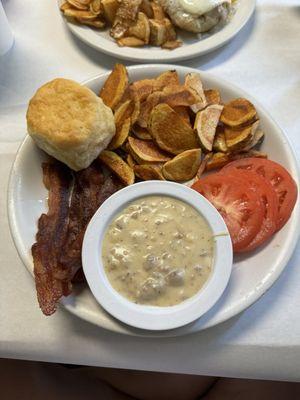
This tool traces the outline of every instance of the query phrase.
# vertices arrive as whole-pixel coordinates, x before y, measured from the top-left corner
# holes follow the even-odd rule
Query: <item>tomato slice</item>
[[[250,184],[252,190],[256,192],[260,197],[264,206],[264,214],[260,229],[257,234],[251,242],[244,248],[238,251],[244,252],[253,250],[262,244],[266,241],[273,235],[277,228],[278,214],[279,205],[277,196],[275,191],[269,181],[263,177],[254,172],[246,170],[237,170],[231,171],[229,168],[220,173],[223,173],[231,176],[234,181],[237,177],[246,181]]]
[[[200,179],[191,187],[207,198],[221,214],[228,228],[232,241],[234,251],[239,251],[246,247],[256,236],[260,229],[264,214],[264,207],[260,195],[254,192],[248,182],[238,177],[233,179],[231,175],[216,173]]]
[[[287,170],[279,164],[271,160],[255,158],[247,158],[235,161],[234,161],[225,166],[222,170],[222,172],[235,169],[252,171],[262,176],[270,182],[277,194],[279,205],[277,225],[277,230],[281,229],[289,219],[295,205],[297,198],[297,185]]]

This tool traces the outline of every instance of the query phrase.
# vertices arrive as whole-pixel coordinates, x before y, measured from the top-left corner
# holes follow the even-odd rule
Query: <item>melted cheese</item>
[[[178,0],[182,8],[187,12],[195,15],[200,16],[212,10],[218,6],[224,3],[229,3],[230,5],[231,1],[229,0]]]

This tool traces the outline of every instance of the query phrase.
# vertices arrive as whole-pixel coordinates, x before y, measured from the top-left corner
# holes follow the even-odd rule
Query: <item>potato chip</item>
[[[138,125],[144,128],[147,128],[151,112],[156,105],[160,103],[161,96],[161,92],[155,92],[148,96],[147,100],[141,103],[140,112],[139,116],[137,121]]]
[[[153,81],[155,81],[154,86],[154,91],[162,91],[165,87],[170,86],[176,86],[180,85],[180,82],[178,74],[176,70],[169,70],[167,71],[162,73]]]
[[[226,144],[225,135],[223,126],[218,126],[216,132],[213,143],[213,150],[217,152],[227,152],[228,150],[228,148]]]
[[[113,24],[119,4],[118,0],[101,0],[101,2],[103,9],[105,18],[112,24]]]
[[[82,20],[93,20],[97,17],[93,13],[87,10],[82,10],[70,8],[64,10],[64,14],[65,16]]]
[[[244,147],[243,146],[243,151],[248,151],[254,147],[259,145],[263,142],[264,138],[264,133],[261,129],[257,129],[252,140],[249,143],[249,144]]]
[[[177,114],[189,125],[191,125],[189,110],[189,108],[185,106],[174,106],[176,107],[172,107]]]
[[[236,160],[245,158],[249,158],[253,157],[258,158],[267,158],[267,154],[259,151],[254,150],[250,150],[246,152],[236,153],[223,153],[219,152],[217,153],[213,153],[212,157],[208,160],[205,171],[208,171],[221,168],[230,162]]]
[[[144,43],[147,44],[149,43],[150,35],[150,26],[149,21],[147,17],[143,12],[139,12],[138,15],[137,19],[134,25],[130,26],[127,32],[126,31],[126,36],[132,36],[139,39],[143,40]]]
[[[123,37],[117,40],[117,44],[121,47],[138,47],[142,46],[146,44],[144,41],[144,40],[137,38],[133,36],[129,36],[127,37]]]
[[[122,125],[117,126],[116,132],[108,147],[110,150],[114,150],[120,147],[124,144],[128,137],[130,129],[131,122],[130,118],[127,118]]]
[[[163,20],[151,19],[149,19],[150,29],[150,44],[154,45],[155,46],[160,46],[167,41],[168,41],[168,33],[167,28]]]
[[[179,40],[169,40],[167,41],[160,46],[164,49],[173,50],[177,48],[182,46],[183,42]]]
[[[140,102],[141,102],[147,99],[149,95],[153,93],[155,81],[154,79],[145,79],[143,80],[137,81],[132,83],[129,87],[129,96],[132,96],[132,92],[136,95]]]
[[[166,179],[179,182],[187,181],[193,178],[196,174],[198,170],[201,163],[201,149],[194,149],[188,150],[183,152],[176,156],[171,160],[165,163],[162,169],[163,175]]]
[[[250,143],[251,143],[254,137],[255,133],[258,128],[259,124],[259,121],[256,121],[254,124],[245,128],[242,128],[238,130],[227,127],[224,129],[226,144],[230,152],[234,152],[242,150]]]
[[[133,137],[129,137],[128,140],[131,155],[140,163],[151,162],[164,162],[170,159],[169,155],[168,155],[157,147],[153,142],[149,141],[140,140]]]
[[[206,107],[207,103],[202,83],[199,73],[193,73],[193,72],[186,75],[184,84],[194,95],[196,99],[194,103],[191,106],[192,111],[196,113]]]
[[[162,94],[160,100],[161,103],[165,103],[169,105],[170,107],[183,106],[190,106],[194,104],[197,100],[197,99],[191,90],[182,85],[168,85],[163,89]]]
[[[60,10],[64,12],[66,10],[72,8],[71,3],[70,5],[67,1],[61,4],[63,5],[60,6]]]
[[[127,71],[125,66],[121,64],[115,64],[114,68],[104,84],[99,94],[105,104],[114,110],[119,103],[128,85],[128,76]]]
[[[82,24],[94,27],[94,28],[101,29],[105,27],[105,22],[99,19],[91,20],[86,20],[78,18],[77,17],[77,21],[81,23]]]
[[[134,168],[134,172],[136,176],[143,180],[165,180],[164,176],[163,176],[161,171],[161,167],[155,165],[151,165],[145,164],[143,165],[135,165]]]
[[[178,154],[186,150],[199,148],[199,143],[196,132],[167,104],[159,104],[151,112],[148,128],[156,144],[162,149],[173,154]]]
[[[142,2],[140,6],[140,11],[144,13],[149,18],[153,18],[153,15],[154,17],[153,11],[150,0],[142,0]]]
[[[137,164],[136,163],[132,156],[130,155],[132,154],[127,154],[126,159],[127,164],[133,169],[135,168],[133,167]]]
[[[153,2],[152,0],[151,5],[153,12],[153,16],[155,20],[164,20],[165,16],[166,17],[162,7],[161,6],[161,5],[154,1]]]
[[[81,10],[87,10],[88,8],[88,6],[91,1],[92,0],[67,0],[69,4],[76,8],[76,9]]]
[[[194,127],[197,131],[201,146],[205,151],[211,151],[212,149],[217,126],[218,125],[223,108],[223,106],[219,105],[212,105],[207,107],[203,110],[197,113],[195,122]]]
[[[132,100],[128,100],[123,103],[120,103],[118,107],[116,109],[114,115],[116,125],[122,125],[127,118],[131,118],[134,108],[134,104]]]
[[[242,98],[238,98],[231,101],[225,105],[221,117],[221,122],[230,127],[235,128],[240,126],[252,120],[256,117],[256,110],[254,106],[251,102],[246,99]]]
[[[219,104],[221,103],[221,99],[220,92],[216,89],[207,89],[209,90],[204,90],[205,97],[207,102],[207,105]]]
[[[117,175],[124,184],[129,185],[134,183],[135,178],[134,173],[132,169],[120,156],[113,152],[108,150],[105,150],[100,153],[99,158],[105,165]]]
[[[89,6],[90,11],[96,15],[98,15],[102,14],[101,0],[92,0]]]
[[[146,128],[143,128],[136,124],[132,126],[132,131],[137,138],[143,140],[152,140],[152,137]]]

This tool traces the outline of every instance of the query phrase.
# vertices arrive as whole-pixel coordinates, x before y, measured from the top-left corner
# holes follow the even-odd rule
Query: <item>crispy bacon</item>
[[[38,232],[36,236],[36,242],[32,247],[32,252],[34,263],[34,271],[38,301],[42,310],[45,315],[50,315],[54,313],[56,309],[57,302],[66,290],[66,285],[62,283],[67,274],[65,269],[57,261],[57,257],[61,243],[65,240],[68,227],[69,201],[72,179],[72,174],[70,170],[62,164],[57,162],[53,164],[47,163],[43,163],[43,173],[45,185],[49,191],[49,196],[48,203],[49,209],[47,214],[42,214],[38,222]]]
[[[86,227],[94,214],[101,204],[111,195],[122,187],[119,181],[111,175],[104,177],[102,166],[95,161],[90,167],[82,171],[76,173],[75,177],[75,181],[70,208],[70,217],[67,237],[66,241],[62,247],[62,251],[60,261],[70,272],[72,278],[76,275],[77,280],[80,275],[75,273],[81,268],[81,253],[82,243]]]
[[[82,243],[86,227],[99,206],[112,194],[122,187],[120,181],[115,177],[106,173],[100,163],[95,162],[87,169],[74,173],[67,167],[60,163],[43,163],[43,169],[44,183],[49,191],[49,210],[47,214],[42,214],[38,222],[38,232],[36,238],[37,242],[32,247],[37,294],[40,307],[45,315],[52,315],[56,310],[58,300],[63,296],[69,295],[72,290],[72,281],[76,282],[83,281],[84,276],[82,271],[81,256]]]

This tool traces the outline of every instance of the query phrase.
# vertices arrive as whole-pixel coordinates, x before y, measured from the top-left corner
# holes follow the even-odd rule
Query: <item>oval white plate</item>
[[[225,44],[235,36],[244,26],[250,18],[255,8],[256,0],[239,0],[237,4],[235,13],[227,24],[219,30],[213,33],[203,35],[200,40],[197,35],[184,32],[178,37],[184,42],[181,47],[174,50],[166,50],[156,47],[150,46],[146,46],[138,48],[124,47],[119,47],[113,38],[110,37],[108,29],[102,30],[96,30],[89,27],[69,22],[61,15],[71,32],[84,42],[97,50],[119,59],[123,59],[140,62],[166,62],[183,60],[193,58],[210,52]],[[59,5],[63,4],[63,0],[58,0]]]
[[[296,245],[300,231],[300,206],[298,201],[289,221],[281,231],[277,233],[267,245],[251,255],[238,256],[234,260],[233,269],[229,283],[222,297],[210,311],[192,324],[174,330],[156,333],[156,335],[172,336],[195,332],[220,323],[243,311],[257,300],[269,289],[279,276],[285,267]],[[47,157],[34,144],[30,138],[26,137],[17,154],[11,173],[8,191],[8,210],[11,232],[21,259],[32,274],[33,266],[30,249],[35,240],[37,221],[41,214],[47,210],[46,198],[47,192],[43,185],[41,163]],[[268,152],[269,158],[280,163],[288,169],[296,181],[300,182],[295,156],[286,136],[256,100],[246,93],[233,85],[205,72],[201,72],[202,79],[206,88],[218,88],[221,92],[224,101],[237,97],[245,97],[254,103],[260,117],[262,129],[267,133],[261,150]],[[87,286],[83,285],[77,287],[73,294],[62,300],[62,304],[72,313],[101,327],[117,332],[128,334],[150,336],[149,332],[132,328],[114,319],[99,306]],[[182,80],[186,73],[200,71],[190,68],[171,65],[141,65],[128,68],[130,80],[136,80],[154,77],[168,69],[176,69]],[[98,93],[109,73],[88,80],[85,85]]]

